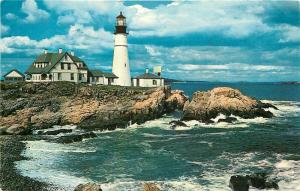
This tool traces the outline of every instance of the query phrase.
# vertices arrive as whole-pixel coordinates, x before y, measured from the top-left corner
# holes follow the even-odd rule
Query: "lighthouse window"
[[[126,68],[126,63],[125,66]]]

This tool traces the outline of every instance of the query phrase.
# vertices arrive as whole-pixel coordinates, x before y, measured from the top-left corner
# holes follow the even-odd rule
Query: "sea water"
[[[270,109],[276,116],[271,119],[258,118],[252,119],[240,119],[235,123],[231,124],[225,123],[211,124],[207,125],[194,121],[187,122],[188,127],[179,127],[173,128],[167,123],[179,118],[180,114],[167,115],[140,125],[134,124],[126,129],[118,129],[114,131],[108,131],[96,132],[99,137],[70,144],[51,143],[43,140],[39,141],[26,141],[27,148],[22,154],[31,159],[17,162],[16,166],[23,175],[27,176],[56,185],[62,190],[73,190],[78,183],[93,182],[100,183],[103,191],[112,190],[141,190],[144,182],[153,182],[163,190],[193,191],[202,190],[231,190],[228,186],[230,176],[238,174],[250,174],[258,172],[268,172],[270,177],[278,181],[280,190],[300,190],[300,85],[285,85],[270,83],[226,83],[190,82],[188,83],[172,83],[172,89],[182,89],[191,97],[193,92],[200,90],[206,90],[220,86],[227,86],[240,89],[244,94],[255,97],[275,105],[279,110]],[[71,125],[66,128],[75,128]],[[225,117],[221,115],[217,118]]]

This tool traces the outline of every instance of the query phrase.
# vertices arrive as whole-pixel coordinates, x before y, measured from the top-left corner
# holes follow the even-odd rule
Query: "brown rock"
[[[130,123],[141,123],[161,116],[167,112],[171,112],[177,109],[181,109],[187,100],[182,91],[171,91],[170,87],[164,88],[151,88],[147,89],[132,87],[106,86],[92,86],[67,82],[35,83],[25,83],[17,85],[17,87],[6,86],[5,82],[1,82],[0,85],[5,87],[0,93],[0,110],[0,131],[4,133],[7,131],[16,133],[23,132],[21,130],[30,127],[37,129],[48,128],[54,125],[74,124],[81,128],[104,129],[124,128]]]
[[[261,102],[249,97],[244,95],[238,90],[226,87],[219,87],[206,92],[195,92],[192,101],[189,103],[185,104],[184,109],[184,114],[182,120],[199,120],[204,122],[210,120],[208,119],[214,118],[221,113],[227,116],[231,114],[245,118],[266,117],[271,117],[273,116],[271,112],[263,110]]]
[[[185,104],[187,100],[188,102],[188,100],[187,96],[185,96],[183,91],[181,90],[173,90],[172,89],[171,94],[166,101],[167,102],[169,106],[168,107],[172,109],[170,110],[179,109],[183,109],[183,108]]]
[[[144,186],[144,191],[160,191],[160,190],[155,184],[151,183],[145,183]]]
[[[86,184],[80,184],[73,190],[76,191],[102,191],[101,186],[95,183],[88,183]]]

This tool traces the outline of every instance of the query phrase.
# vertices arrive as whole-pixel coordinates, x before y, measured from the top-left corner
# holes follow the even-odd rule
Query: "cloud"
[[[1,22],[1,35],[6,34],[10,29],[10,27],[2,24]]]
[[[173,36],[196,32],[219,32],[227,36],[235,38],[242,38],[254,33],[266,32],[271,29],[264,23],[259,15],[265,10],[258,2],[256,4],[244,1],[228,1],[224,2],[214,1],[204,1],[182,2],[177,1],[170,4],[151,9],[146,8],[140,5],[129,6],[127,9],[129,16],[130,29],[133,31],[132,34],[142,36]]]
[[[15,14],[11,13],[7,13],[5,16],[6,19],[11,20],[17,19],[17,16]]]
[[[41,19],[45,19],[49,17],[50,16],[49,13],[44,10],[38,8],[37,3],[36,4],[35,0],[26,0],[22,3],[22,7],[21,8],[24,13],[28,15],[27,16],[24,20],[24,22],[29,23],[33,23]]]
[[[57,22],[58,24],[75,23],[83,24],[97,22],[97,20],[95,17],[102,15],[108,16],[111,18],[109,19],[114,19],[115,15],[120,12],[119,11],[124,9],[124,6],[122,2],[118,1],[104,1],[100,3],[98,0],[80,1],[76,1],[76,3],[73,2],[75,1],[62,1],[44,0],[44,2],[48,9],[55,11],[59,16]]]
[[[50,38],[46,38],[41,40],[35,40],[31,39],[27,36],[16,36],[6,37],[1,39],[0,49],[2,53],[12,53],[23,52],[29,55],[39,54],[44,48],[51,49],[56,49],[60,47],[64,47],[70,50],[83,50],[88,53],[97,53],[101,52],[105,49],[109,49],[113,47],[113,38],[112,34],[106,31],[102,27],[96,30],[92,27],[86,27],[82,25],[77,24],[71,26],[67,34],[65,35],[56,35]]]
[[[114,22],[115,16],[122,10],[127,17],[130,34],[138,38],[149,36],[153,36],[164,37],[169,36],[176,37],[194,33],[207,34],[239,39],[248,37],[252,35],[260,35],[268,33],[277,32],[283,33],[284,38],[280,41],[296,39],[293,31],[277,30],[276,27],[268,24],[269,18],[267,14],[274,14],[274,8],[273,3],[261,2],[256,3],[245,1],[226,1],[222,2],[213,0],[211,1],[174,1],[168,4],[163,4],[151,8],[147,8],[137,3],[129,6],[125,6],[123,1],[107,1],[99,3],[97,0],[83,1],[78,1],[75,3],[72,1],[63,1],[43,0],[47,8],[57,13],[58,17],[57,24],[89,24],[96,25],[102,22],[101,25],[109,23],[111,26]]]
[[[146,45],[145,47],[150,56],[158,56],[162,54],[156,49],[152,46]]]
[[[76,18],[74,16],[70,14],[71,15],[63,15],[58,17],[57,23],[60,24],[74,23],[76,20]]]
[[[286,47],[276,50],[271,50],[251,49],[244,47],[214,46],[194,46],[172,47],[168,47],[149,45],[130,45],[129,48],[131,69],[132,67],[134,71],[133,74],[138,74],[144,71],[146,67],[152,68],[154,66],[161,65],[163,69],[163,76],[170,78],[188,80],[202,80],[239,81],[254,81],[291,80],[300,80],[300,68],[298,65],[298,61],[300,58],[300,50]]]
[[[300,42],[300,27],[288,25],[282,25],[278,27],[282,32],[282,37],[279,42]]]
[[[295,66],[279,66],[263,65],[259,65],[243,63],[229,63],[222,65],[195,65],[185,64],[181,67],[175,68],[168,68],[163,71],[163,75],[167,75],[171,78],[175,79],[192,80],[222,81],[255,81],[253,82],[262,81],[266,82],[269,81],[295,81],[300,80],[300,74],[299,67]]]
[[[215,65],[204,65],[188,64],[178,65],[177,68],[181,70],[189,71],[200,70],[211,70],[215,71],[222,70],[226,70],[245,71],[251,70],[254,71],[280,71],[285,69],[285,66],[281,66],[263,65],[248,64],[242,63],[227,63],[229,64]]]

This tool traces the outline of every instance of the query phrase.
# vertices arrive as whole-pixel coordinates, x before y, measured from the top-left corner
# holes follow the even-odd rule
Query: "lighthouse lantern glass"
[[[125,26],[126,24],[125,18],[117,18],[117,26]]]

